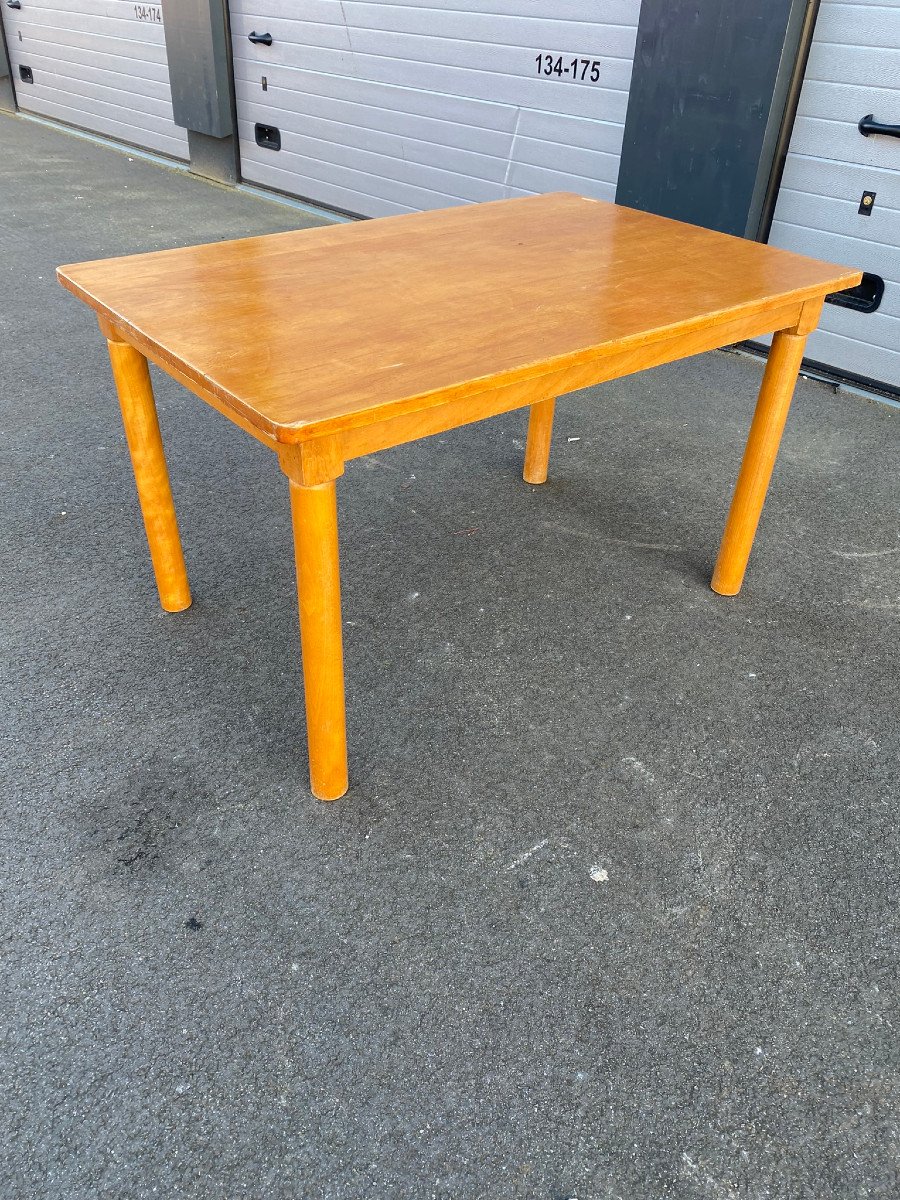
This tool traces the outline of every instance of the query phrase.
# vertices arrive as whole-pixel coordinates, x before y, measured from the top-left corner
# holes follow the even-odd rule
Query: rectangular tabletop
[[[211,244],[60,267],[59,281],[122,331],[129,342],[277,442],[294,443],[391,418],[460,397],[682,334],[853,286],[860,273],[781,250],[577,195],[559,193]]]

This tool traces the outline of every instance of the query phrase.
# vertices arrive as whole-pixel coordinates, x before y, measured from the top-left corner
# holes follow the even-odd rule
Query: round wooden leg
[[[805,336],[782,331],[775,335],[765,371],[753,420],[711,584],[712,589],[722,595],[733,596],[740,590],[790,405],[806,341]]]
[[[554,398],[531,404],[523,474],[524,481],[533,484],[542,484],[547,480],[555,402]]]
[[[300,486],[291,479],[290,484],[302,649],[311,791],[321,800],[334,800],[346,793],[348,782],[343,666],[336,489],[334,481],[316,486]]]
[[[110,340],[108,346],[149,547],[161,604],[166,611],[177,612],[190,606],[191,598],[146,357],[129,344]]]

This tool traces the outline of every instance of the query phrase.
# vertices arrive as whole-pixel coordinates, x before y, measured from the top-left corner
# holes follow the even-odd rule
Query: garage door
[[[641,0],[452,0],[384,3],[338,0],[230,0],[242,173],[245,179],[353,213],[374,216],[564,188],[614,200]]]
[[[861,135],[857,124],[871,113],[877,122],[900,125],[900,2],[871,3],[822,1],[769,242],[816,257],[853,265],[884,280],[884,293],[878,311],[868,313],[826,305],[819,330],[810,339],[807,356],[839,372],[847,372],[900,389],[900,139],[882,134]],[[865,195],[874,193],[874,201],[866,204]]]
[[[19,0],[20,8],[12,7],[4,0],[2,15],[19,107],[24,111],[50,117],[139,146],[183,159],[189,157],[186,131],[174,125],[160,4],[135,3],[130,0]]]

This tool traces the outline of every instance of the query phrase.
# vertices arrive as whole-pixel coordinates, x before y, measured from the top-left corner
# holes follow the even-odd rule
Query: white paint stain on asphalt
[[[651,771],[646,766],[646,765],[634,756],[629,755],[622,759],[623,763],[632,767],[635,771],[638,774],[648,782],[652,784],[656,780]]]
[[[505,870],[512,870],[521,866],[526,862],[537,852],[548,844],[550,838],[546,838],[524,852],[506,866]]]
[[[864,559],[875,558],[900,553],[900,547],[869,551],[841,551],[832,549],[830,553],[844,559]]]

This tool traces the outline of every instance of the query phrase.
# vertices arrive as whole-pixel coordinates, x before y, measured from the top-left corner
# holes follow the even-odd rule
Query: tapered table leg
[[[321,800],[334,800],[343,795],[348,787],[336,492],[334,481],[315,486],[302,486],[290,479],[290,485],[302,650],[311,791]]]
[[[526,482],[533,484],[543,484],[547,478],[555,403],[554,398],[531,404],[524,465],[523,477]]]
[[[164,610],[171,612],[182,611],[191,605],[191,598],[147,361],[141,353],[128,343],[107,339],[112,369],[119,400],[152,562],[161,603]]]
[[[806,336],[782,330],[774,335],[741,467],[711,584],[712,589],[722,595],[736,595],[740,590],[791,401],[806,342]]]

